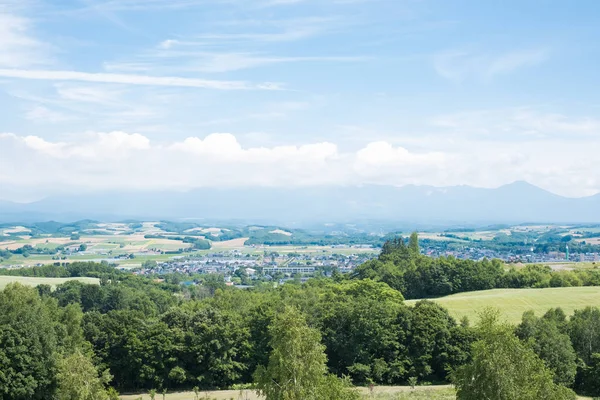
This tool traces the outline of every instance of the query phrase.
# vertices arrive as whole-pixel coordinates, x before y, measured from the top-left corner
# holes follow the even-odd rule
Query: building
[[[305,266],[301,267],[267,267],[263,268],[263,273],[266,274],[272,275],[276,273],[293,274],[311,274],[315,272],[315,267],[310,267]]]

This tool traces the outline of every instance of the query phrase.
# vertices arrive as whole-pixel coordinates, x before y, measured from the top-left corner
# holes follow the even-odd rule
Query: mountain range
[[[88,218],[101,220],[152,219],[242,220],[257,223],[276,223],[299,226],[315,223],[364,221],[369,220],[430,223],[450,225],[492,223],[600,223],[600,194],[588,197],[570,198],[557,195],[525,182],[520,181],[493,189],[466,186],[440,187],[410,185],[401,187],[383,186],[280,188],[205,188],[182,192],[110,192],[56,196],[30,203],[19,203],[0,201],[0,222],[26,222],[50,220],[65,221]]]

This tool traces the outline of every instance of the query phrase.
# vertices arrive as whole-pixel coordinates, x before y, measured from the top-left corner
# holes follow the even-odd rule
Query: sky
[[[578,197],[600,193],[600,1],[510,0],[500,2],[468,0],[0,0],[0,200],[27,201],[67,192],[135,190],[186,190],[198,187],[353,185],[371,184],[496,187],[522,179],[559,195]]]

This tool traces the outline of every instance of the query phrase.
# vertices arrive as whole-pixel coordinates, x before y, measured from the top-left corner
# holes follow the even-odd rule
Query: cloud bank
[[[464,141],[445,151],[415,151],[383,141],[372,142],[352,151],[342,151],[336,143],[325,142],[265,147],[246,147],[231,133],[215,133],[202,137],[192,136],[180,141],[156,142],[141,134],[116,131],[112,132],[88,132],[69,140],[53,141],[37,136],[21,136],[9,133],[0,134],[0,184],[15,187],[51,187],[55,189],[108,190],[139,189],[150,190],[182,190],[200,187],[261,186],[292,187],[296,186],[384,184],[389,185],[424,184],[438,186],[469,184],[474,186],[493,187],[523,178],[541,186],[564,189],[564,194],[575,196],[596,193],[600,187],[600,172],[585,160],[600,151],[600,141],[592,142],[584,149],[566,146],[563,142],[523,142],[516,146],[510,143],[490,142],[469,146]],[[571,152],[582,157],[564,157]]]

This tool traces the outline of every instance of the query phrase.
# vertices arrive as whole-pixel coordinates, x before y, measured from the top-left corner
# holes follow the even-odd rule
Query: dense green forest
[[[486,260],[478,261],[458,259],[453,257],[432,258],[421,255],[419,249],[419,240],[417,234],[412,234],[407,244],[401,237],[385,242],[379,257],[358,266],[352,275],[354,279],[370,279],[383,282],[402,293],[406,299],[415,299],[439,297],[462,292],[484,290],[496,288],[530,288],[588,286],[600,286],[600,270],[553,271],[550,267],[532,264],[519,269],[513,268],[506,270],[501,260]]]
[[[592,307],[576,311],[570,319],[559,309],[537,316],[527,312],[517,327],[505,325],[492,311],[485,312],[480,321],[455,321],[443,307],[425,299],[410,307],[404,303],[404,297],[433,296],[461,291],[485,289],[508,283],[518,287],[542,287],[584,278],[575,273],[553,272],[539,268],[505,271],[496,261],[466,262],[452,258],[435,260],[420,255],[415,237],[407,245],[399,238],[384,245],[379,259],[361,266],[355,275],[312,279],[304,284],[290,283],[276,287],[265,283],[246,291],[227,287],[219,275],[207,275],[201,285],[188,286],[119,271],[106,264],[84,263],[9,271],[15,275],[67,277],[91,276],[100,278],[100,286],[71,281],[52,289],[46,285],[31,288],[12,283],[0,293],[0,399],[114,399],[117,391],[169,390],[229,388],[241,384],[252,384],[270,399],[356,399],[349,386],[375,384],[397,385],[454,382],[460,399],[573,399],[572,388],[582,394],[600,396],[600,309]],[[298,385],[286,386],[289,370],[303,377]]]

